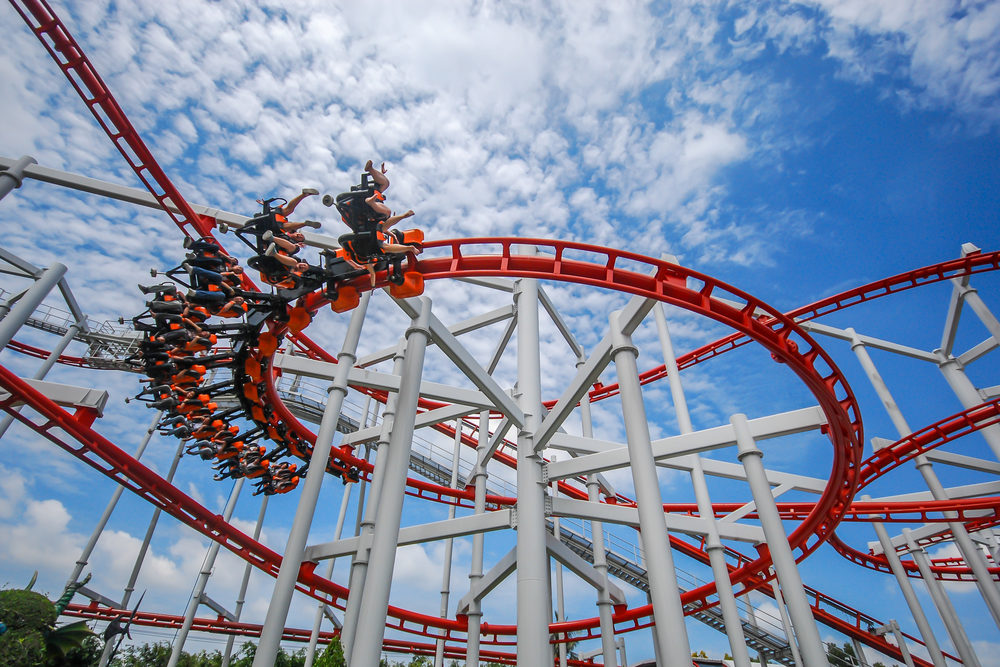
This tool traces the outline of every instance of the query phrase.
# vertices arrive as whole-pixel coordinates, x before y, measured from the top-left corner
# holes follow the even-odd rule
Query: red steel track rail
[[[808,320],[833,311],[921,285],[998,268],[1000,253],[975,254],[878,281],[782,315],[742,292],[702,274],[630,253],[592,246],[535,239],[490,238],[443,241],[425,244],[428,251],[417,265],[425,279],[496,275],[558,280],[619,290],[679,306],[731,326],[737,332],[677,359],[681,369],[757,340],[780,362],[788,365],[816,396],[828,419],[827,431],[835,450],[829,485],[813,507],[796,509],[802,522],[789,539],[800,560],[831,538],[838,522],[856,514],[849,509],[864,470],[859,469],[862,435],[860,416],[851,390],[827,354],[792,319]],[[12,393],[0,406],[10,413],[13,400],[24,400],[47,418],[41,425],[15,414],[21,421],[140,496],[273,575],[281,559],[210,513],[89,428],[94,415],[69,415],[0,366],[0,383]],[[213,221],[195,213],[168,179],[84,53],[45,0],[9,0],[52,57],[126,161],[177,226],[188,236],[212,236]],[[461,624],[390,608],[390,627],[437,637],[461,630]],[[311,564],[303,564],[299,584],[300,590],[334,605],[346,590],[313,574]],[[766,554],[753,561],[741,555],[732,579],[746,590],[760,586],[770,561]],[[409,479],[419,495],[458,502],[467,493]],[[290,337],[313,356],[333,360],[331,356],[302,334]],[[514,247],[539,245],[553,256],[532,257],[515,254]],[[591,401],[614,395],[618,389],[611,385],[592,390]],[[640,607],[622,616],[621,621],[636,623],[649,609]],[[511,633],[506,626],[493,626],[483,631],[500,644],[499,635]],[[688,593],[685,602],[706,598],[710,592],[704,587]],[[662,367],[642,374],[644,384],[664,376]],[[596,622],[596,618],[552,626],[554,632],[568,630],[570,625]],[[84,446],[77,449],[55,431],[63,430]],[[306,300],[312,310],[325,304],[317,294]],[[719,294],[738,303],[739,307],[711,297]],[[38,349],[19,344],[22,352],[37,355]],[[584,261],[580,256],[603,256],[603,261]],[[289,426],[310,433],[291,417]],[[483,245],[498,248],[500,252],[482,253]],[[701,552],[691,545],[674,547]],[[653,269],[650,276],[634,268]],[[494,498],[499,505],[514,500]],[[444,634],[431,634],[430,628],[442,630]],[[255,288],[245,277],[245,287]]]

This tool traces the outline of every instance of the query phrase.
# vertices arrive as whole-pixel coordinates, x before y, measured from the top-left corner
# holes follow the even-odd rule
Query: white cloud
[[[848,75],[865,81],[883,75],[908,78],[913,88],[897,92],[900,97],[920,107],[953,108],[984,129],[996,125],[998,118],[997,94],[1000,90],[1000,64],[994,56],[1000,43],[1000,7],[991,2],[945,3],[932,0],[909,0],[905,2],[866,2],[862,0],[810,0],[827,14],[829,23],[823,34],[829,48],[829,55],[842,63]]]

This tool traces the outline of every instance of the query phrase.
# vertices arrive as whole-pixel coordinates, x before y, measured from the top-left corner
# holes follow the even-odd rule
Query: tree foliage
[[[79,651],[93,634],[83,621],[73,623],[59,627],[54,627],[59,614],[54,604],[43,595],[30,590],[28,589],[10,589],[0,591],[0,624],[3,628],[0,638],[0,665],[17,665],[25,667],[42,667],[80,664],[76,660],[83,654]]]

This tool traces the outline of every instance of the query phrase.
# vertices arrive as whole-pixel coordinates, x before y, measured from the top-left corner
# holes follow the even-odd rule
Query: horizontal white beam
[[[552,515],[563,516],[639,527],[639,521],[637,508],[561,498],[552,498]],[[760,526],[735,523],[716,522],[720,538],[757,544],[764,541],[764,534]],[[702,517],[665,513],[664,518],[668,530],[698,537],[705,537],[708,533],[705,521]]]
[[[468,406],[456,404],[418,413],[415,420],[414,429],[429,427],[458,419],[477,412],[478,409]],[[382,424],[377,424],[369,427],[362,428],[355,432],[343,434],[339,445],[356,446],[377,440],[382,430]]]
[[[63,407],[83,408],[95,410],[98,416],[102,416],[104,408],[110,395],[107,391],[39,380],[21,378],[29,385],[57,404]],[[0,390],[0,400],[5,400],[10,396],[9,392]],[[23,405],[22,401],[14,401],[13,406]]]
[[[935,449],[926,453],[925,456],[930,461],[972,470],[1000,475],[1000,462],[986,460],[974,457],[949,452],[941,451]]]
[[[473,534],[498,530],[512,527],[512,510],[506,509],[412,526],[400,528],[398,545],[403,546],[411,544],[423,543]],[[365,537],[351,537],[307,547],[303,556],[303,561],[316,561],[356,553],[360,548],[370,546],[362,543]],[[369,535],[365,541],[371,541]]]
[[[658,463],[664,463],[667,459],[736,445],[735,431],[731,423],[720,426],[658,440],[652,443],[653,454]],[[749,422],[752,435],[757,441],[816,429],[826,423],[826,416],[818,406],[753,419]],[[548,464],[549,480],[557,480],[630,466],[628,450],[623,444],[617,448]]]
[[[449,328],[452,334],[457,336],[503,321],[511,319],[514,313],[513,305],[507,305],[486,313],[462,321]],[[357,362],[357,366],[365,368],[392,358],[396,352],[396,346],[392,346],[363,357]],[[431,340],[430,345],[435,343]]]
[[[855,337],[866,346],[887,351],[917,359],[930,362],[937,365],[939,360],[933,353],[869,336],[861,334],[853,333]],[[853,340],[851,332],[812,321],[798,323],[800,327],[811,333],[815,333],[824,335],[849,342]]]
[[[481,409],[491,409],[494,405],[482,392],[431,382],[421,382],[420,393],[422,397],[460,404]],[[280,353],[274,356],[273,365],[288,373],[316,379],[333,380],[338,364]],[[351,369],[348,380],[349,384],[398,393],[400,383],[399,376],[355,367]]]

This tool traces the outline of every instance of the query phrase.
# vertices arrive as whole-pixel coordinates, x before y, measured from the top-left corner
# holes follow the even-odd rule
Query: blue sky
[[[338,193],[354,180],[365,159],[386,160],[393,183],[389,204],[418,213],[411,221],[433,238],[497,235],[562,238],[660,256],[663,252],[786,310],[869,281],[953,257],[968,240],[988,251],[997,248],[1000,187],[1000,2],[818,0],[814,2],[531,3],[387,3],[360,8],[344,3],[179,0],[175,2],[73,2],[54,5],[175,184],[190,202],[251,214],[258,195],[290,195],[307,185]],[[180,257],[179,235],[165,216],[32,182],[0,206],[3,247],[39,265],[63,261],[82,308],[98,321],[138,312],[142,302],[132,285]],[[58,589],[111,490],[104,481],[21,432],[18,457],[4,456],[0,532],[0,581],[19,583],[37,566],[49,591]],[[7,101],[0,129],[0,153],[33,155],[40,164],[132,186],[140,185],[17,15],[1,11],[0,92]],[[736,411],[762,415],[805,405],[809,398],[758,350],[738,352],[684,374],[697,428],[715,426]],[[823,321],[929,350],[938,346],[949,290],[939,285],[837,314]],[[825,548],[802,566],[806,582],[882,618],[906,614],[891,579],[859,571]],[[180,611],[205,549],[176,522],[165,521],[154,545],[155,565],[139,584],[154,587],[157,609]],[[934,368],[876,353],[876,359],[914,429],[960,409]],[[134,377],[58,370],[55,379],[110,388],[113,403],[99,429],[128,450],[150,415],[121,401],[136,386]],[[100,548],[106,595],[125,580],[149,511],[128,497]],[[585,347],[598,342],[621,295],[547,284]],[[428,288],[440,318],[451,323],[504,304],[505,296],[442,284]],[[895,437],[847,346],[822,339],[861,398],[867,436]],[[996,632],[976,594],[957,586],[953,597],[985,664],[996,664]],[[553,326],[544,324],[546,398],[556,398],[573,368]],[[727,332],[715,324],[671,311],[676,346],[684,352]],[[367,351],[390,344],[406,326],[400,313],[377,294]],[[401,556],[399,598],[430,598],[437,581],[425,589],[405,577],[435,560],[437,545]],[[180,486],[218,509],[229,489],[210,484],[205,468],[185,460]],[[810,443],[774,449],[773,467],[823,476]],[[677,432],[665,385],[646,390],[654,437]],[[655,329],[649,321],[637,333],[641,368],[659,365]],[[311,336],[337,350],[346,320],[329,316]],[[968,370],[980,387],[997,385],[997,362],[987,357]],[[606,438],[622,437],[612,401],[594,414]],[[722,655],[724,636],[692,626],[692,644]],[[967,312],[957,349],[964,351],[988,335]],[[888,480],[878,494],[921,490],[912,469]],[[262,619],[271,582],[258,578],[246,617]],[[312,198],[298,209],[337,236],[337,222]],[[973,280],[987,304],[998,310],[996,276]],[[150,461],[165,471],[175,444],[165,441],[150,449]],[[231,599],[240,575],[227,565],[214,585]],[[467,343],[479,359],[488,359],[499,332]],[[431,354],[433,379],[458,381],[455,369]],[[278,518],[264,530],[267,544],[283,546],[286,531]],[[29,375],[34,364],[7,351],[1,362]],[[844,528],[855,547],[874,539],[869,529]],[[983,481],[969,472],[946,471],[950,485]],[[245,526],[256,517],[256,504],[244,501],[236,511]],[[649,651],[647,639],[629,637],[631,660]],[[685,495],[669,472],[663,479],[665,496]],[[577,618],[595,612],[579,589]],[[334,514],[341,486],[329,483],[327,500]],[[498,377],[512,379],[513,355],[506,355]],[[299,626],[309,622],[304,601],[292,611]],[[991,456],[979,440],[958,451]],[[25,516],[46,528],[31,535]],[[840,577],[864,582],[846,591]],[[630,491],[627,473],[614,481]],[[294,500],[275,500],[287,512]]]

